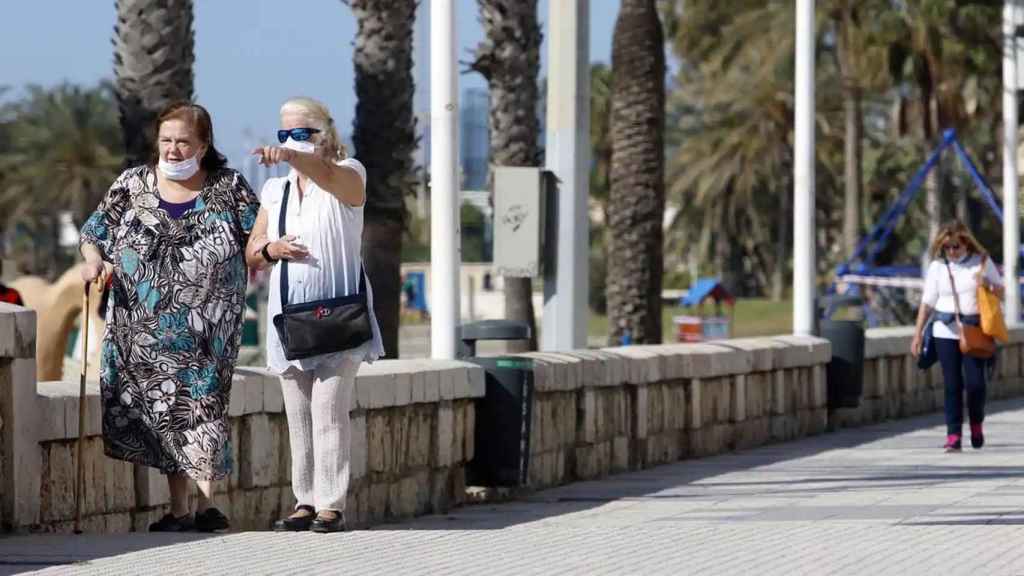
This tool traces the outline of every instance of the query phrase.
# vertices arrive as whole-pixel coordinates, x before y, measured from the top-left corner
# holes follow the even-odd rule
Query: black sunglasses
[[[284,143],[290,137],[296,141],[306,141],[310,139],[312,135],[321,132],[319,129],[304,127],[299,127],[288,130],[282,129],[277,132],[278,139],[280,143]]]

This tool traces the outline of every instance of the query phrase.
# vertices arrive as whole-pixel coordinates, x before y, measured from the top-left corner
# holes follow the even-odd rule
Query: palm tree
[[[364,247],[365,265],[375,291],[374,308],[380,325],[386,353],[391,358],[397,357],[401,290],[401,263],[402,241],[407,216],[405,197],[415,193],[416,175],[413,158],[416,142],[413,108],[414,82],[412,74],[413,32],[417,0],[345,0],[352,10],[358,23],[354,56],[357,103],[353,132],[353,143],[369,175],[365,214]]]
[[[112,86],[106,83],[90,89],[65,84],[49,90],[30,85],[24,99],[7,106],[3,121],[5,137],[0,139],[0,173],[4,174],[0,194],[0,208],[6,221],[32,233],[37,249],[41,248],[49,257],[40,260],[52,263],[49,272],[59,271],[66,259],[59,253],[57,244],[58,218],[54,205],[68,209],[76,226],[81,226],[114,180],[123,162],[123,150]]]
[[[491,164],[497,166],[539,166],[537,103],[539,95],[537,78],[539,70],[540,48],[542,36],[537,16],[537,0],[477,0],[486,39],[477,47],[470,69],[479,73],[488,81],[490,96],[490,140]],[[532,283],[530,278],[505,278],[505,306],[506,318],[529,323],[532,337],[529,343],[509,345],[514,351],[536,350],[536,326],[532,298]]]
[[[590,80],[590,142],[593,161],[590,176],[590,201],[592,208],[596,207],[601,215],[600,222],[591,222],[590,231],[591,248],[590,255],[590,289],[589,294],[591,310],[602,315],[607,313],[606,284],[608,253],[607,238],[608,205],[612,156],[612,144],[610,131],[611,119],[612,76],[610,67],[602,63],[596,63],[591,66]]]
[[[622,0],[614,30],[612,52],[612,69],[613,79],[611,125],[612,147],[609,212],[609,255],[607,284],[610,344],[619,342],[625,330],[629,330],[635,343],[661,342],[661,290],[663,270],[663,238],[662,223],[665,201],[664,161],[665,97],[665,45],[655,0]]]
[[[864,93],[869,90],[881,90],[888,87],[888,45],[882,41],[888,16],[892,14],[892,4],[887,0],[873,1],[834,0],[828,7],[834,24],[835,48],[833,52],[843,91],[844,133],[844,183],[843,236],[845,257],[852,255],[861,235],[861,202],[864,192],[863,153],[864,137],[864,114],[863,107]]]
[[[153,154],[153,126],[156,116],[163,107],[176,100],[191,100],[193,96],[193,64],[194,60],[193,5],[191,0],[116,0],[117,20],[114,29],[114,66],[117,94],[128,164],[134,165],[148,161]]]

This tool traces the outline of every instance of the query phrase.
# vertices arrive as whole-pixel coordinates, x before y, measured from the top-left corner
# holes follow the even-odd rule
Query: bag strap
[[[950,280],[954,299],[956,314],[956,320],[958,324],[962,326],[961,317],[961,309],[954,279],[948,259],[945,259],[945,263]]]
[[[290,189],[290,180],[286,180],[284,188],[278,223],[278,232],[279,238],[285,237],[288,198]],[[281,258],[280,282],[280,296],[282,311],[287,304],[288,288],[288,259]]]
[[[290,180],[285,182],[278,223],[278,232],[279,238],[285,237],[288,199],[290,190]],[[283,258],[280,261],[281,266],[280,279],[280,296],[282,311],[287,304],[288,288],[288,260]],[[366,291],[365,283],[366,277],[365,267],[361,261],[360,280],[358,292],[363,295]]]

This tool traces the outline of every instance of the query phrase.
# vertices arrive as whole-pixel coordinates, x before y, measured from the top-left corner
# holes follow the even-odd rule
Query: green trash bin
[[[842,295],[822,298],[824,309],[819,325],[819,335],[830,341],[832,352],[831,359],[827,366],[827,404],[829,410],[859,407],[863,389],[865,329],[863,320],[837,320],[832,318],[833,314],[841,308],[862,306],[863,300],[859,297]]]
[[[463,343],[463,360],[481,366],[485,372],[485,396],[477,401],[474,436],[475,446],[474,459],[467,465],[467,481],[470,485],[485,486],[525,486],[528,482],[529,449],[534,387],[534,372],[533,361],[527,358],[507,356],[479,357],[474,355],[476,342],[480,340],[508,340],[529,339],[530,329],[525,323],[500,320],[490,320],[461,326],[460,337]]]

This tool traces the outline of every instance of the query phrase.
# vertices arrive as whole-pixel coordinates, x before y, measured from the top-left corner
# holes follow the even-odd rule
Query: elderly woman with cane
[[[277,135],[281,146],[266,146],[253,151],[265,165],[287,162],[293,168],[287,177],[268,180],[262,189],[262,205],[246,252],[249,265],[257,269],[273,266],[269,284],[268,314],[275,324],[267,333],[267,356],[269,368],[280,375],[288,423],[292,457],[292,485],[297,503],[294,513],[274,524],[277,531],[337,532],[345,529],[344,511],[349,478],[350,408],[355,376],[361,362],[383,356],[383,348],[372,306],[372,290],[363,270],[361,241],[366,177],[364,165],[346,156],[327,107],[312,99],[298,98],[287,101],[280,109],[281,127]]]
[[[81,252],[85,259],[82,276],[86,283],[98,280],[102,285],[112,273],[111,301],[101,353],[100,383],[104,447],[107,456],[159,469],[167,476],[171,500],[170,512],[149,526],[150,531],[216,531],[228,528],[228,518],[211,504],[214,481],[225,478],[232,466],[228,409],[234,364],[240,343],[247,273],[243,252],[260,205],[241,174],[226,167],[226,159],[215,149],[210,115],[202,106],[181,101],[164,108],[156,123],[157,153],[149,164],[128,169],[119,176],[81,231]],[[190,513],[188,497],[190,479],[199,485],[198,506],[194,518]]]

